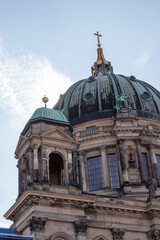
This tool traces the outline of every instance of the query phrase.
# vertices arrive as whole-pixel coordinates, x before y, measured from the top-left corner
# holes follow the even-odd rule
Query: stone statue
[[[156,187],[156,183],[155,179],[151,179],[149,176],[147,183],[146,184],[146,188],[149,189],[149,195],[146,201],[147,202],[151,201],[151,199],[155,197],[156,191],[157,190]]]
[[[118,96],[116,96],[116,103],[115,110],[116,108],[118,113],[123,112],[129,112],[131,109],[130,105],[129,107],[127,101],[128,96],[122,95],[122,94]]]

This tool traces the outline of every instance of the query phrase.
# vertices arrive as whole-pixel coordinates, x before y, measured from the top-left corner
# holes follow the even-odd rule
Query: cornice
[[[38,191],[28,190],[20,197],[12,207],[8,210],[4,216],[8,219],[16,221],[14,220],[18,219],[27,209],[29,209],[34,206],[45,206],[52,207],[71,208],[75,208],[83,211],[87,213],[97,211],[103,211],[103,213],[112,214],[128,215],[132,214],[142,216],[146,218],[159,217],[160,215],[160,202],[154,199],[149,203],[143,202],[145,201],[129,200],[124,198],[118,199],[114,199],[107,197],[103,198],[84,194],[80,196],[59,193],[55,193]]]

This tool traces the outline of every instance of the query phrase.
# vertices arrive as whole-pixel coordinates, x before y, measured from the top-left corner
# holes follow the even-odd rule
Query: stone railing
[[[94,127],[96,128],[87,129],[83,131],[80,132],[80,137],[82,137],[80,138],[85,137],[97,134],[99,133],[99,127]]]

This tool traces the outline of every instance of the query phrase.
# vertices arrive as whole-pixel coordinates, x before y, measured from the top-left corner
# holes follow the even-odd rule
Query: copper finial
[[[47,107],[46,103],[50,100],[46,97],[46,95],[42,98],[42,102],[45,103],[45,109]]]
[[[101,46],[100,39],[99,37],[102,37],[102,34],[101,36],[97,30],[97,33],[94,33],[95,36],[96,34],[98,43],[97,45],[100,49]]]

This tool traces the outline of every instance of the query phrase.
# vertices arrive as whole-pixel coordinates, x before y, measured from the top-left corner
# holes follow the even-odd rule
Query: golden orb
[[[49,100],[45,95],[42,99],[42,101],[46,104]]]

